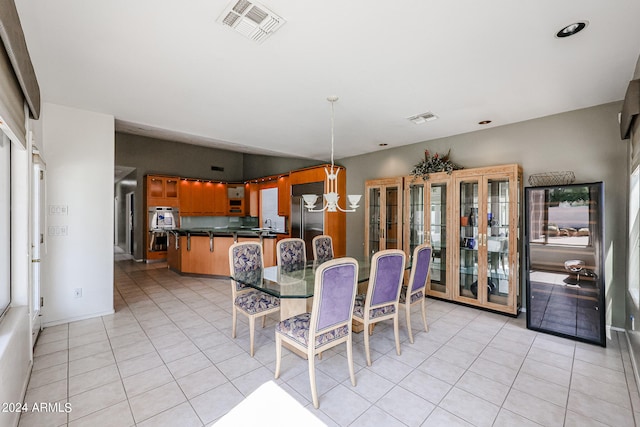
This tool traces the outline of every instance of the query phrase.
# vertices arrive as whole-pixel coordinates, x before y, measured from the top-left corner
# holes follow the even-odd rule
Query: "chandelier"
[[[343,209],[338,204],[339,199],[338,188],[338,175],[341,169],[334,167],[334,103],[340,99],[336,96],[331,96],[326,99],[331,103],[331,169],[325,167],[325,171],[327,178],[327,188],[328,192],[324,194],[325,205],[320,209],[314,209],[319,195],[311,194],[303,194],[305,205],[309,212],[321,212],[326,210],[328,212],[355,212],[359,206],[358,204],[362,195],[348,195],[349,209]]]

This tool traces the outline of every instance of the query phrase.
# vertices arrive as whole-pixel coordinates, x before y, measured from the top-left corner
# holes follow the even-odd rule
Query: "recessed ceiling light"
[[[493,121],[489,120],[483,120],[477,123],[480,125],[486,125],[491,123]]]
[[[388,143],[379,143],[378,145],[381,147],[389,146],[388,145]]]
[[[579,21],[566,26],[556,33],[555,37],[560,38],[568,37],[574,35],[582,30],[588,25],[588,21]]]

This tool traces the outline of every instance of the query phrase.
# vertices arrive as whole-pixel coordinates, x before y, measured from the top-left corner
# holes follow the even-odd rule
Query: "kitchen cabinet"
[[[238,236],[234,238],[233,234],[225,235],[212,235],[194,234],[177,236],[171,233],[167,251],[167,262],[169,268],[180,273],[222,276],[229,276],[229,262],[228,255],[229,247],[235,242],[260,242],[263,247],[263,254],[265,266],[276,266],[276,237],[261,237]],[[176,247],[176,238],[179,239]]]
[[[254,217],[259,217],[260,209],[259,203],[260,187],[259,183],[253,182],[245,184],[245,199],[246,209],[249,216]]]
[[[278,216],[290,217],[291,199],[291,189],[289,175],[285,175],[278,177],[277,181],[278,195]]]
[[[388,249],[403,249],[402,241],[403,235],[403,224],[402,217],[403,177],[397,178],[371,180],[365,181],[365,256],[369,256],[378,251]]]
[[[226,214],[229,216],[246,216],[245,189],[244,184],[227,184],[227,209]]]
[[[212,209],[207,211],[205,214],[209,215],[220,216],[224,216],[228,214],[228,205],[227,184],[220,182],[213,184],[213,195],[212,193],[213,200],[212,205]]]
[[[147,205],[148,207],[155,206],[160,206],[177,207],[179,203],[179,178],[175,177],[154,175],[147,175],[145,180]]]
[[[521,305],[520,282],[521,250],[520,252],[522,176],[521,168],[517,165],[500,166],[456,171],[453,173],[455,190],[453,212],[453,220],[456,224],[453,231],[455,247],[453,261],[456,271],[452,278],[452,299],[456,301],[514,315],[517,315]]]
[[[412,256],[414,248],[424,243],[429,243],[432,247],[432,258],[429,277],[426,290],[427,295],[447,299],[451,299],[451,278],[452,270],[450,261],[453,257],[451,252],[453,247],[452,224],[453,184],[451,184],[452,176],[446,173],[432,173],[428,180],[409,176],[405,177],[404,200],[404,250],[407,255]]]
[[[184,179],[180,181],[180,202],[179,204],[181,216],[223,216],[227,214],[227,193],[226,184],[206,181]]]

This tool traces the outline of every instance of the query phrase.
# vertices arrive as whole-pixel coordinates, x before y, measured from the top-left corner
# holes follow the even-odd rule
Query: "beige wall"
[[[588,182],[605,181],[605,249],[606,313],[607,325],[624,327],[625,311],[626,257],[625,230],[627,191],[626,165],[627,161],[627,144],[620,140],[617,117],[622,103],[616,102],[599,106],[555,115],[504,126],[498,126],[474,132],[376,152],[339,160],[347,169],[347,192],[364,194],[364,181],[370,179],[407,175],[413,166],[423,158],[425,148],[432,152],[445,153],[450,149],[452,160],[468,168],[511,163],[518,163],[523,166],[525,186],[530,174],[551,171],[571,170],[575,172],[577,182]],[[364,222],[364,206],[356,213],[347,215],[347,253],[351,256],[363,256]],[[436,121],[422,126],[438,126]]]

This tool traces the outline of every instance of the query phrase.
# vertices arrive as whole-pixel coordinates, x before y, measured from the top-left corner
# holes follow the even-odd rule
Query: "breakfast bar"
[[[251,241],[260,242],[263,250],[265,266],[275,266],[276,242],[279,235],[268,229],[250,228],[193,228],[191,229],[175,229],[168,232],[167,257],[168,268],[180,273],[220,276],[229,276],[228,250],[231,245],[236,242]]]

